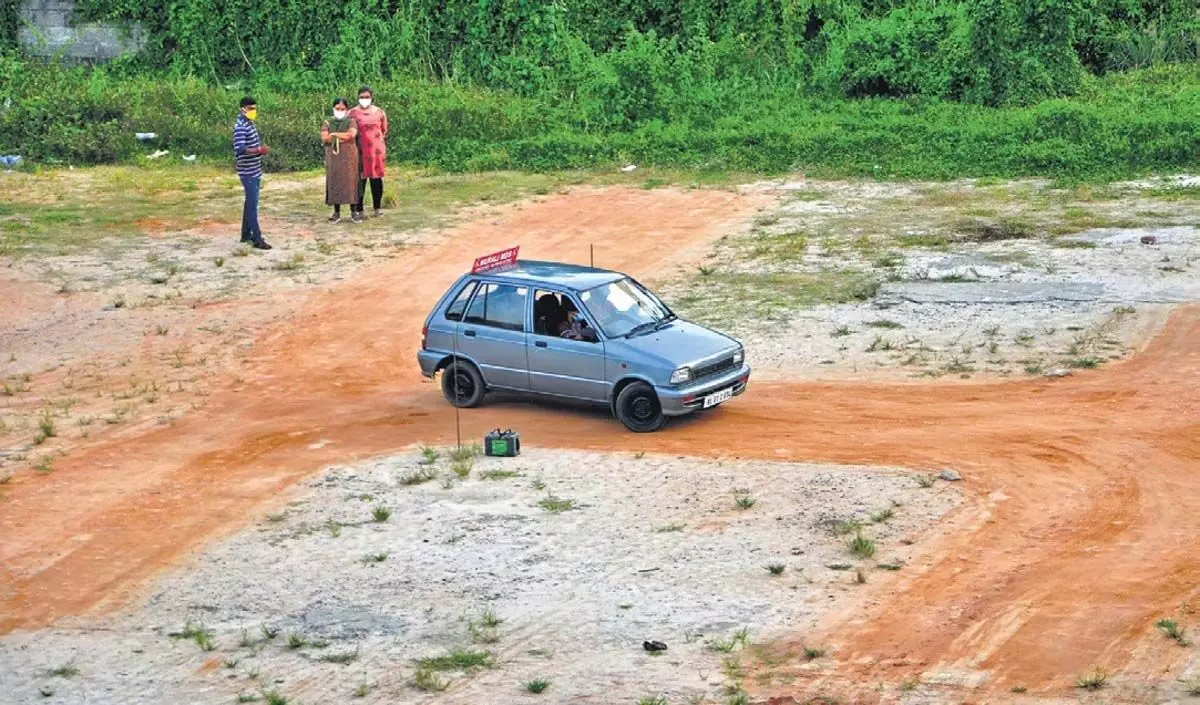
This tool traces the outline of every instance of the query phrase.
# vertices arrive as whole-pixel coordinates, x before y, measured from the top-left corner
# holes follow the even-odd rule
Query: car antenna
[[[594,244],[590,243],[589,245],[590,255],[590,267],[594,268]]]

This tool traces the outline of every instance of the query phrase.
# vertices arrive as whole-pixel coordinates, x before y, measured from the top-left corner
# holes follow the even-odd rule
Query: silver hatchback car
[[[431,378],[442,371],[442,389],[447,401],[458,407],[478,406],[488,391],[499,390],[605,404],[625,426],[635,432],[653,432],[663,427],[668,418],[713,407],[745,392],[751,371],[738,340],[677,317],[657,296],[627,275],[596,268],[542,261],[517,261],[504,271],[464,274],[445,292],[425,321],[418,358],[423,376]]]

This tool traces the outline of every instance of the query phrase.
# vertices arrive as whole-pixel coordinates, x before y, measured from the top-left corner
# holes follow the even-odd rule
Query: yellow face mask
[[[255,121],[258,113],[257,109],[250,109],[245,112],[246,117],[251,121]]]

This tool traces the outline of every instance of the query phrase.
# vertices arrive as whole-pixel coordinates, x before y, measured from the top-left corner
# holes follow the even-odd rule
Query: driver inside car
[[[570,298],[563,297],[562,307],[567,319],[559,326],[559,335],[564,338],[594,342],[596,338],[595,332],[588,327],[586,322]]]

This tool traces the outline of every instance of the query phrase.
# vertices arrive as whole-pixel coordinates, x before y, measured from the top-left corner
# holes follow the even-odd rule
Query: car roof
[[[613,271],[566,263],[531,260],[518,260],[515,266],[501,271],[478,273],[478,277],[510,283],[534,285],[539,284],[552,285],[575,291],[583,291],[625,278],[626,275]]]

